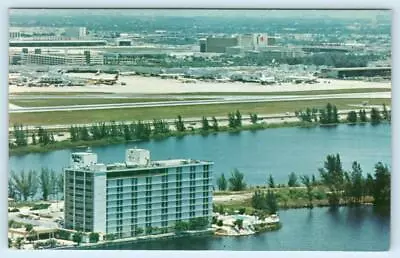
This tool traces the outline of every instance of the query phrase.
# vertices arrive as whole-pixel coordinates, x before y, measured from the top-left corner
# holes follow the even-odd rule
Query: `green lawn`
[[[183,100],[179,98],[170,98],[60,98],[54,99],[56,98],[42,99],[10,99],[9,102],[15,105],[23,107],[35,107],[56,106],[79,105],[102,104],[132,103],[152,102],[161,101],[172,101]],[[204,100],[208,98],[185,98],[185,100],[200,100],[198,99]]]
[[[291,112],[309,107],[323,107],[329,102],[336,105],[338,109],[350,109],[349,104],[360,104],[364,101],[368,101],[372,105],[378,105],[385,104],[390,106],[391,99],[321,99],[319,100],[309,100],[253,103],[231,104],[223,104],[201,105],[163,107],[126,108],[120,109],[92,110],[68,111],[43,112],[29,113],[9,113],[9,120],[10,124],[21,123],[25,125],[40,125],[88,123],[104,121],[122,121],[143,120],[157,118],[167,119],[168,118],[176,118],[179,114],[184,117],[221,116],[226,116],[229,112],[240,110],[243,115],[251,112],[259,114],[274,114],[278,113]]]

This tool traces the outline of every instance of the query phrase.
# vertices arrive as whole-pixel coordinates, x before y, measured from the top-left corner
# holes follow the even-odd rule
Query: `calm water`
[[[125,157],[125,149],[133,146],[150,149],[152,160],[174,158],[187,158],[211,160],[215,162],[214,172],[216,176],[222,173],[229,174],[235,167],[244,173],[246,182],[253,185],[265,183],[269,174],[273,175],[276,182],[286,183],[290,172],[294,172],[298,174],[318,174],[317,168],[322,167],[327,154],[340,153],[345,170],[350,169],[352,161],[357,160],[365,172],[373,172],[374,163],[382,161],[390,166],[391,162],[391,126],[386,124],[373,127],[369,125],[361,126],[353,126],[342,125],[335,128],[281,128],[264,130],[252,132],[247,131],[236,134],[224,133],[205,136],[198,135],[179,138],[170,138],[163,140],[114,145],[92,148],[98,155],[99,161],[104,163],[122,161]],[[40,169],[43,165],[61,172],[63,167],[68,166],[70,154],[73,150],[61,150],[47,153],[28,154],[23,156],[12,156],[9,160],[9,168],[18,171],[24,169]]]
[[[388,250],[390,241],[390,218],[376,214],[371,207],[353,208],[346,208],[344,207],[335,212],[327,208],[316,208],[312,210],[303,209],[280,211],[280,216],[283,226],[279,231],[262,233],[257,235],[240,237],[218,237],[214,236],[202,237],[189,237],[136,244],[127,244],[108,248],[111,249],[148,250],[230,250],[253,251],[342,251],[383,251]]]
[[[277,182],[286,183],[288,174],[293,171],[299,174],[317,174],[317,169],[323,166],[323,162],[327,154],[340,153],[345,170],[349,169],[353,160],[360,162],[364,172],[373,172],[374,163],[381,161],[391,165],[391,125],[369,126],[350,126],[342,125],[335,128],[281,128],[235,134],[224,133],[206,136],[187,136],[183,138],[171,138],[159,141],[153,141],[92,148],[98,155],[99,161],[106,163],[124,160],[124,152],[126,148],[137,146],[151,150],[152,159],[187,158],[213,160],[215,164],[214,170],[216,175],[227,173],[236,168],[245,173],[246,182],[253,185],[265,183],[267,176],[271,173]],[[335,213],[326,208],[316,208],[311,211],[304,209],[281,211],[280,215],[283,225],[281,230],[248,237],[214,237],[188,238],[120,246],[119,249],[156,250],[339,250],[362,251],[381,251],[389,249],[390,219],[374,213],[370,207],[357,208],[341,208]],[[59,172],[68,165],[70,153],[74,150],[61,150],[53,152],[10,157],[9,162],[10,169],[19,170],[38,169],[45,165]]]

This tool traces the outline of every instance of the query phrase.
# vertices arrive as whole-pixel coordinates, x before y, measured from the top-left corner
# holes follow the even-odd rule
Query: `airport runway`
[[[337,94],[310,95],[294,96],[224,96],[223,99],[200,100],[178,101],[145,102],[137,103],[128,103],[106,104],[80,105],[57,106],[49,107],[9,107],[9,113],[49,112],[60,111],[96,110],[109,109],[134,108],[153,107],[183,106],[194,105],[226,104],[252,103],[257,102],[267,102],[290,101],[309,100],[347,98],[391,98],[391,92],[378,92],[376,93],[359,93]]]

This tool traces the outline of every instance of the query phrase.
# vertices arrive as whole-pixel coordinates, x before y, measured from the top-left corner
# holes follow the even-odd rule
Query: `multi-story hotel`
[[[136,236],[142,230],[144,235],[156,231],[163,233],[172,231],[177,221],[188,221],[192,218],[206,218],[210,221],[212,214],[212,162],[186,159],[150,161],[150,151],[141,149],[127,149],[125,163],[103,164],[97,162],[97,154],[88,152],[76,153],[71,154],[71,166],[65,169],[65,228],[87,232],[97,232],[105,234],[113,234],[118,238],[122,238]]]

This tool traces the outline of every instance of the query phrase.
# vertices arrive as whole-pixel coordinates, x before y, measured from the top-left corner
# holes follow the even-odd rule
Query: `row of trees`
[[[387,109],[386,105],[385,104],[381,105],[383,106],[382,111],[380,111],[376,108],[372,108],[370,114],[370,119],[371,124],[375,125],[381,123],[382,121],[386,121],[391,122],[391,111]],[[359,109],[358,115],[356,111],[352,111],[348,112],[347,117],[346,119],[348,123],[354,124],[358,122],[362,122],[363,123],[368,122],[368,118],[364,109],[360,110]]]
[[[235,170],[231,173],[231,177],[227,180],[224,174],[221,175],[217,180],[217,186],[220,191],[225,191],[229,189],[229,190],[234,191],[241,191],[246,189],[246,184],[244,180],[244,174],[239,171],[238,169],[233,169]]]
[[[372,196],[374,200],[374,205],[381,208],[390,208],[390,191],[391,187],[390,182],[391,174],[388,167],[381,162],[378,162],[375,166],[374,177],[369,173],[364,177],[359,163],[355,161],[353,162],[351,170],[347,171],[343,169],[339,154],[334,155],[328,155],[324,164],[324,167],[319,169],[321,181],[329,190],[328,200],[331,206],[338,206],[342,199],[354,205],[359,205],[366,196]]]
[[[306,122],[313,122],[317,123],[318,122],[321,124],[334,124],[339,123],[339,117],[338,110],[336,106],[330,103],[328,103],[325,108],[320,109],[314,108],[306,108],[306,110],[302,111],[295,111],[295,114],[301,121]]]
[[[36,194],[40,191],[41,197],[42,200],[46,201],[52,196],[57,200],[60,193],[62,194],[64,190],[64,177],[62,173],[58,175],[54,171],[47,168],[42,168],[39,173],[34,170],[30,170],[27,172],[23,170],[18,173],[12,170],[8,182],[8,197],[17,200],[22,200],[26,201],[30,198],[33,199]]]
[[[30,136],[31,138],[31,144],[34,145],[38,144],[43,145],[47,145],[55,142],[55,140],[53,132],[49,132],[49,131],[41,127],[39,127],[38,132],[37,134],[34,133],[30,134],[28,128],[24,128],[23,125],[14,125],[13,128],[13,133],[15,140],[15,146],[19,147],[28,145],[28,140]],[[10,147],[15,147],[12,145],[10,145]]]

